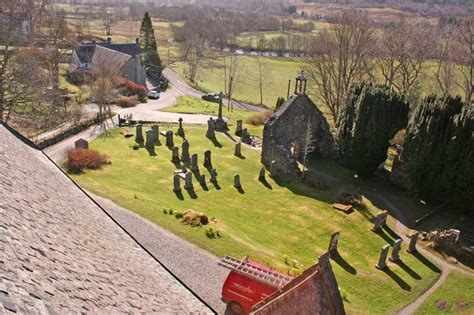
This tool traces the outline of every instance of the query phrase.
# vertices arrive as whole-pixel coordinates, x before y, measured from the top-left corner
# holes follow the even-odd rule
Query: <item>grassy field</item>
[[[440,314],[474,314],[474,277],[466,275],[456,272],[452,272],[447,278],[445,283],[432,294],[421,306],[416,312],[415,314],[421,315]]]
[[[197,245],[219,256],[228,255],[239,257],[247,255],[283,270],[301,271],[317,261],[317,257],[326,250],[331,233],[338,229],[341,233],[339,248],[342,258],[333,260],[333,265],[348,313],[381,314],[392,313],[415,298],[430,286],[439,275],[439,269],[425,258],[402,253],[403,264],[397,265],[390,263],[387,271],[378,271],[375,266],[382,246],[397,237],[390,228],[376,235],[369,230],[372,224],[368,219],[383,209],[383,205],[376,206],[367,198],[368,209],[347,214],[335,211],[331,206],[342,188],[336,187],[323,191],[311,189],[298,182],[287,182],[269,179],[266,183],[258,182],[258,173],[262,166],[260,162],[260,151],[243,146],[243,158],[233,157],[234,143],[220,132],[214,142],[206,138],[204,128],[185,126],[186,136],[190,144],[190,153],[199,153],[199,163],[203,161],[203,152],[208,149],[213,151],[213,164],[217,170],[219,182],[216,186],[210,183],[203,188],[194,180],[194,190],[176,194],[172,192],[172,177],[176,167],[171,161],[171,151],[163,145],[155,148],[156,155],[151,155],[143,148],[133,151],[134,140],[121,135],[117,129],[111,131],[109,137],[102,136],[91,143],[91,147],[109,155],[112,163],[102,169],[72,176],[80,185],[97,194],[108,198]],[[211,239],[206,236],[206,227],[191,227],[183,224],[173,216],[163,213],[163,208],[172,208],[174,212],[192,209],[207,214],[214,230],[219,230],[221,237]],[[233,175],[239,173],[244,188],[240,191],[233,187]],[[200,172],[209,178],[209,172],[201,166]],[[180,147],[181,139],[175,136],[175,143]]]

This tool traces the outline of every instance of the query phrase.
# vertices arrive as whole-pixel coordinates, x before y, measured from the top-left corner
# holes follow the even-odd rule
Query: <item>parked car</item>
[[[159,92],[153,90],[148,93],[148,98],[151,99],[159,99],[160,95]]]
[[[219,95],[216,93],[209,93],[202,95],[202,99],[210,102],[219,103]]]

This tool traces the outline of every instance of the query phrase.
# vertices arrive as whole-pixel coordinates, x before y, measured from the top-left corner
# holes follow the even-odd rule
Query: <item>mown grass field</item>
[[[458,272],[452,272],[447,278],[445,283],[432,294],[420,307],[414,314],[420,315],[443,314],[474,314],[474,276],[465,275]]]
[[[183,190],[182,195],[172,192],[172,177],[176,167],[171,161],[171,151],[163,145],[155,147],[156,156],[151,156],[144,148],[133,150],[134,139],[121,136],[118,129],[111,130],[109,135],[100,137],[90,144],[91,148],[109,155],[112,163],[100,170],[88,171],[84,174],[72,176],[81,186],[101,196],[111,199],[120,205],[169,230],[218,256],[229,255],[240,257],[247,255],[283,270],[301,271],[317,261],[317,257],[327,249],[330,234],[337,230],[341,232],[339,247],[341,258],[332,261],[348,314],[383,314],[392,313],[414,299],[431,285],[439,275],[437,267],[423,257],[410,255],[402,251],[403,264],[397,265],[390,263],[388,271],[378,271],[375,266],[382,246],[397,237],[390,228],[377,235],[369,230],[372,224],[368,219],[383,209],[383,205],[367,200],[368,210],[356,211],[348,215],[334,210],[331,206],[342,188],[336,186],[324,191],[312,189],[298,182],[276,181],[268,178],[266,183],[258,182],[258,174],[262,166],[260,162],[260,151],[243,146],[243,158],[234,157],[234,142],[219,132],[214,142],[205,137],[205,128],[185,126],[186,136],[190,144],[190,153],[199,153],[199,162],[203,163],[203,151],[212,150],[213,164],[219,174],[217,187],[207,181],[207,188],[202,187],[194,180],[194,191]],[[221,237],[211,239],[206,236],[206,227],[191,227],[183,224],[173,216],[163,213],[163,208],[172,208],[174,212],[192,209],[205,213],[212,221],[211,226],[220,231]],[[239,192],[233,185],[233,176],[238,173],[244,189]],[[200,173],[209,178],[209,172],[201,166]],[[181,139],[175,136],[175,144],[180,147]]]

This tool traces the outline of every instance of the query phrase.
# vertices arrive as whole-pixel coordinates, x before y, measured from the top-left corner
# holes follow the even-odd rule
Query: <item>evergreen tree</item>
[[[363,82],[353,86],[339,115],[338,120],[338,129],[336,135],[336,140],[340,157],[345,165],[354,170],[361,175],[368,176],[373,174],[382,162],[386,161],[389,142],[395,135],[398,131],[406,126],[408,118],[409,106],[400,95],[394,92],[388,87]]]
[[[144,16],[141,24],[140,33],[140,42],[143,56],[143,60],[145,64],[147,70],[147,74],[150,78],[154,80],[158,80],[161,74],[162,68],[162,64],[157,50],[157,46],[155,37],[154,30],[151,19],[147,11]]]

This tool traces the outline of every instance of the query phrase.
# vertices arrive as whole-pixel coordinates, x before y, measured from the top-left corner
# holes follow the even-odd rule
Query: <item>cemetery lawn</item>
[[[393,313],[414,299],[430,287],[439,276],[439,269],[424,257],[411,255],[405,252],[406,244],[401,245],[403,264],[388,263],[389,269],[381,271],[374,267],[378,259],[381,247],[397,238],[393,231],[393,223],[388,222],[392,228],[376,234],[369,230],[372,225],[368,218],[382,211],[367,200],[368,209],[347,214],[332,209],[331,203],[335,202],[339,191],[335,188],[324,191],[312,189],[297,182],[291,183],[269,179],[265,185],[258,181],[258,174],[261,168],[259,150],[245,146],[241,147],[244,158],[233,157],[234,143],[222,133],[217,133],[217,140],[213,142],[205,137],[205,128],[185,126],[186,136],[190,144],[190,154],[199,153],[200,173],[206,175],[208,191],[194,181],[194,191],[183,190],[182,195],[174,194],[172,177],[176,167],[171,161],[171,151],[164,145],[155,147],[156,156],[150,156],[144,148],[133,150],[134,138],[126,138],[118,132],[126,129],[115,129],[93,141],[89,147],[109,155],[112,163],[99,170],[88,171],[80,175],[71,175],[81,186],[98,195],[105,197],[218,256],[230,255],[239,258],[247,255],[260,261],[269,263],[283,271],[298,272],[312,265],[327,248],[331,233],[337,230],[341,232],[339,244],[340,257],[332,261],[347,313],[382,314]],[[204,213],[212,220],[209,226],[193,227],[182,223],[172,215],[164,214],[163,208],[181,212],[191,209]],[[208,182],[209,172],[202,166],[204,150],[212,149],[212,161],[218,173],[218,188]],[[233,187],[233,175],[239,173],[243,187],[241,193]],[[211,225],[222,236],[210,239],[205,235]],[[175,137],[175,145],[181,146],[181,138]],[[134,133],[134,129],[127,129],[129,133]],[[164,144],[164,136],[159,138]]]
[[[474,277],[472,276],[466,275],[453,271],[448,276],[446,280],[420,307],[414,314],[426,315],[438,313],[463,314],[474,314]]]

